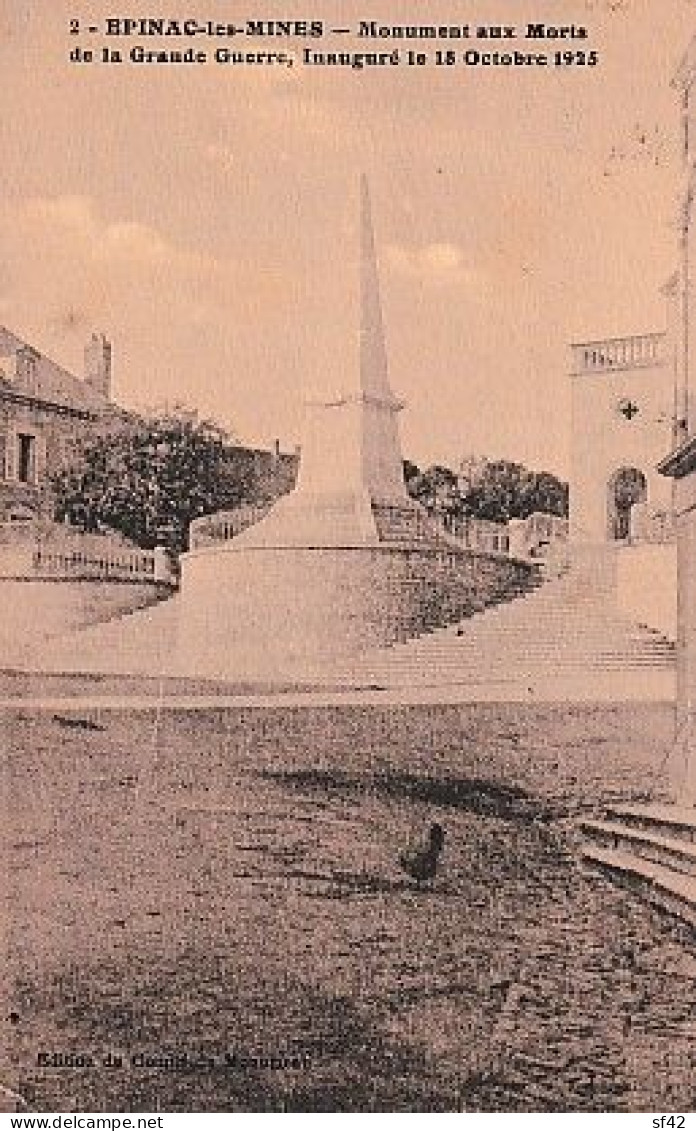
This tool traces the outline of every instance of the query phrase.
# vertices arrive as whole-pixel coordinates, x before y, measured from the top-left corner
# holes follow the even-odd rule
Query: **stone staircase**
[[[586,864],[631,889],[648,902],[696,926],[696,807],[662,803],[646,804],[618,804],[607,808],[602,818],[583,818],[579,823],[581,838],[580,856]]]
[[[674,696],[674,644],[657,632],[634,624],[619,614],[604,594],[580,590],[571,573],[530,588],[514,582],[494,606],[475,606],[470,617],[445,628],[434,628],[417,638],[341,659],[328,655],[321,664],[313,659],[292,672],[269,670],[269,658],[262,649],[257,656],[247,647],[238,655],[239,678],[268,680],[293,677],[301,682],[343,688],[384,690],[397,701],[409,699],[453,701],[514,700],[668,700]],[[39,657],[34,649],[29,663],[45,671],[93,671],[180,674],[179,595],[157,606],[42,643]]]
[[[411,687],[419,685],[465,685],[473,687],[494,684],[524,685],[533,688],[554,680],[564,680],[580,689],[599,680],[616,682],[629,676],[656,677],[655,687],[663,688],[658,697],[670,697],[674,690],[675,644],[655,630],[635,624],[620,614],[605,593],[581,589],[572,574],[564,574],[523,595],[509,594],[517,599],[487,608],[458,623],[394,646],[368,652],[355,661],[346,677],[351,683],[380,687]]]

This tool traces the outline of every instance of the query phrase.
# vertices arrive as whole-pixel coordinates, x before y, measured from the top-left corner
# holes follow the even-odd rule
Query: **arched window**
[[[634,506],[645,501],[647,497],[647,482],[645,476],[639,469],[632,467],[622,467],[612,474],[608,482],[607,503],[608,535],[611,540],[627,540],[631,531],[631,511]]]

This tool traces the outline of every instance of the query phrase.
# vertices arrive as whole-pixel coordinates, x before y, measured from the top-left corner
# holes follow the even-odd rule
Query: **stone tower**
[[[570,499],[570,536],[574,544],[598,546],[627,541],[639,516],[666,514],[671,510],[671,491],[656,466],[670,445],[673,429],[675,387],[674,382],[673,344],[666,333],[656,332],[582,343],[572,346],[572,441]]]

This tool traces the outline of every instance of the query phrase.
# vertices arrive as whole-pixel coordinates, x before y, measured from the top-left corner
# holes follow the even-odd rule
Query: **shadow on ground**
[[[327,770],[308,769],[292,771],[264,771],[263,777],[303,791],[323,792],[329,796],[338,797],[349,795],[372,795],[376,798],[387,798],[420,803],[443,808],[453,808],[483,816],[490,816],[508,820],[547,821],[560,814],[558,810],[530,795],[522,788],[476,778],[428,777],[387,770],[357,775],[335,769]]]

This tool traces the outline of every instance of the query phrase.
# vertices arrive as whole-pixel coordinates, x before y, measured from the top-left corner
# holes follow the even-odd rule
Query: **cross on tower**
[[[619,410],[626,419],[630,421],[639,413],[639,407],[635,402],[627,398],[619,402]]]

